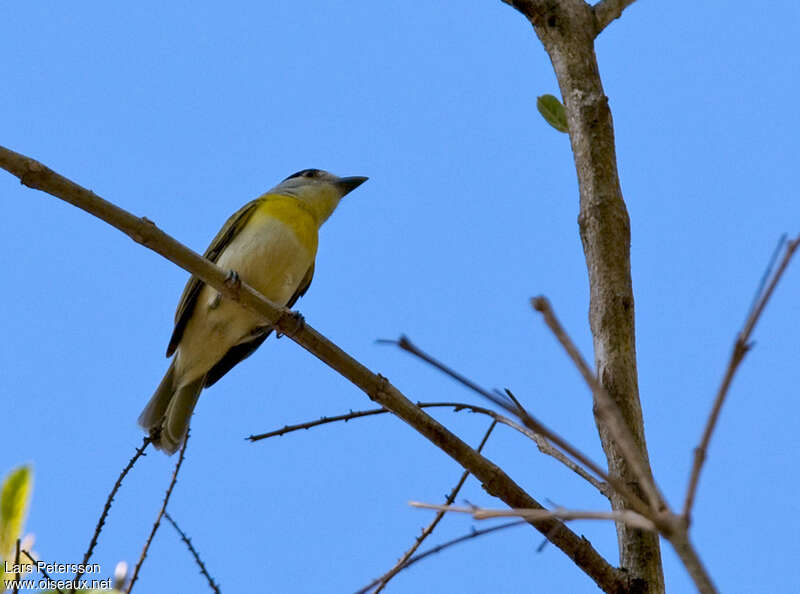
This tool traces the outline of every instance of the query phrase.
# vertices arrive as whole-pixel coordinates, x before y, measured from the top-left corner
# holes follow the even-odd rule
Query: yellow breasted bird
[[[260,197],[247,204],[230,217],[211,243],[204,255],[221,267],[237,273],[241,279],[274,303],[290,307],[308,290],[313,276],[319,229],[334,211],[343,197],[369,178],[363,177],[339,177],[319,169],[307,169],[292,175]],[[202,389],[212,385],[238,363],[253,353],[272,332],[256,314],[224,297],[193,275],[185,287],[177,308],[174,329],[166,351],[168,357],[174,354],[172,362],[160,384],[139,417],[138,422],[153,438],[154,446],[170,454],[176,452],[184,440],[195,405]]]

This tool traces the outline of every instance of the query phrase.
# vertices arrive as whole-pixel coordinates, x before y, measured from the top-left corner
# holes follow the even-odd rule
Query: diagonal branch
[[[89,546],[84,555],[81,563],[78,567],[78,571],[74,577],[73,582],[77,582],[82,574],[92,555],[116,494],[126,476],[141,456],[145,455],[144,453],[150,442],[150,437],[145,437],[141,446],[137,448],[134,454],[121,472],[108,496],[92,537]],[[70,594],[74,594],[76,590],[74,583],[70,590]]]
[[[612,436],[626,462],[631,468],[645,494],[652,509],[657,510],[665,508],[666,504],[638,451],[634,438],[624,421],[617,406],[597,379],[575,345],[558,320],[549,302],[544,296],[532,298],[531,303],[534,309],[541,313],[547,325],[570,357],[594,395],[597,415],[605,425]]]
[[[595,15],[597,26],[595,35],[598,35],[614,20],[620,17],[622,13],[628,6],[632,4],[635,0],[602,0],[593,6],[593,11]]]
[[[46,563],[40,563],[40,560],[36,560],[29,551],[24,549],[21,551],[45,578],[48,582],[59,583],[53,579],[45,569],[49,565]],[[55,586],[55,591],[58,594],[64,594],[62,590]],[[73,581],[77,581],[77,577],[76,579]]]
[[[414,543],[390,570],[377,580],[375,594],[381,592],[392,578],[405,567],[408,561],[427,537],[430,536],[438,524],[444,517],[446,511],[439,511],[431,522],[416,539]],[[464,471],[456,485],[451,491],[446,498],[446,504],[451,506],[469,476],[469,471]],[[479,445],[476,451],[481,452],[498,421],[494,420],[489,427]]]
[[[188,431],[187,432],[180,450],[179,457],[174,470],[161,507],[150,533],[146,541],[127,588],[126,594],[130,594],[137,579],[141,567],[147,555],[149,548],[156,533],[160,525],[161,520],[165,513],[172,492],[177,480],[178,474],[184,460],[185,452],[190,435]]]
[[[401,569],[406,569],[417,562],[422,560],[445,549],[465,541],[502,530],[508,528],[522,525],[528,523],[524,520],[517,520],[496,525],[489,528],[478,530],[473,529],[470,533],[442,543],[410,558]],[[356,594],[367,594],[378,582],[378,578],[366,586],[357,591]]]
[[[212,577],[207,570],[205,565],[190,539],[178,525],[168,512],[164,511],[164,517],[173,527],[179,535],[181,539],[186,545],[200,569],[201,574],[205,577],[210,587],[216,594],[220,594],[219,586],[215,583]]]
[[[628,502],[631,507],[646,517],[650,517],[654,511],[621,481],[616,477],[608,474],[588,457],[556,433],[545,426],[520,405],[516,398],[507,390],[508,400],[486,390],[417,347],[407,337],[403,336],[395,344],[399,347],[426,362],[485,398],[512,413],[517,415],[528,428],[544,437],[589,470],[609,484],[617,494]]]
[[[684,519],[689,523],[701,471],[706,457],[708,447],[720,413],[734,376],[739,366],[751,347],[750,340],[753,331],[776,287],[800,243],[800,236],[787,243],[783,258],[778,268],[766,288],[760,292],[742,329],[736,339],[726,371],[716,396],[699,445],[695,448],[693,465],[688,483],[683,510]]]
[[[496,465],[476,452],[467,444],[411,402],[385,378],[372,372],[289,311],[270,302],[244,283],[234,286],[226,282],[227,272],[181,244],[157,228],[153,222],[133,215],[58,174],[36,161],[0,146],[0,166],[19,178],[27,186],[47,192],[88,212],[126,233],[137,242],[151,249],[198,277],[226,297],[257,313],[280,332],[290,338],[353,383],[379,404],[390,410],[469,471],[482,483],[489,494],[497,497],[511,507],[542,507]],[[605,592],[619,592],[624,590],[626,581],[622,573],[606,561],[589,543],[556,520],[529,522],[571,559]]]

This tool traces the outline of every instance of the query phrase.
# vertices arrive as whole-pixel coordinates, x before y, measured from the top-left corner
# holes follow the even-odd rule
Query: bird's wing
[[[287,308],[291,309],[300,297],[302,297],[306,293],[310,286],[313,279],[314,271],[314,262],[312,262],[309,268],[294,294],[289,300],[286,305]]]
[[[264,198],[258,198],[245,205],[229,218],[215,237],[205,252],[204,257],[215,263],[222,252],[247,222]],[[191,276],[183,291],[176,311],[174,329],[167,348],[166,357],[172,356],[182,337],[184,330],[193,311],[199,293],[205,283],[196,277]]]
[[[221,378],[237,364],[249,356],[264,342],[271,332],[271,328],[267,326],[258,329],[244,341],[233,346],[206,374],[204,386],[209,387]],[[314,263],[312,263],[296,291],[287,303],[286,307],[291,308],[301,296],[305,294],[310,286],[314,272]]]

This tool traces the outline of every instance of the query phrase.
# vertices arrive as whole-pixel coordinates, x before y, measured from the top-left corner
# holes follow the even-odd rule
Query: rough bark
[[[648,471],[649,467],[637,381],[633,295],[630,264],[630,222],[622,194],[617,170],[612,115],[603,89],[594,48],[594,38],[610,19],[607,15],[599,22],[592,7],[580,0],[508,1],[528,18],[551,59],[564,102],[580,192],[579,227],[590,282],[590,305],[589,316],[598,378],[618,407],[635,440]],[[621,567],[629,574],[631,591],[657,593],[665,591],[658,536],[617,523]],[[602,423],[597,424],[610,472],[620,477],[639,495],[641,491],[635,476],[625,463],[616,444]],[[624,509],[624,502],[617,496],[611,496],[613,509]]]

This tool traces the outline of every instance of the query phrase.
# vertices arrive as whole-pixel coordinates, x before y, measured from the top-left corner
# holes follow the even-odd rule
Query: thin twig
[[[286,425],[282,428],[264,433],[260,434],[251,435],[245,438],[251,442],[254,442],[273,437],[284,435],[288,433],[300,430],[305,430],[322,425],[342,421],[346,422],[350,420],[365,417],[391,412],[383,408],[360,411],[350,411],[349,413],[328,417],[323,417],[310,421],[293,425]]]
[[[500,524],[485,529],[477,530],[473,529],[470,533],[445,542],[412,557],[405,563],[402,569],[406,569],[415,563],[429,556],[462,542],[511,527],[523,525],[527,523],[524,519]],[[380,578],[377,579],[356,592],[356,594],[366,594],[379,583]]]
[[[319,426],[340,421],[346,422],[355,419],[392,412],[384,408],[359,411],[351,411],[345,414],[317,419],[293,425],[287,425],[282,428],[261,434],[251,435],[245,439],[253,442],[301,430],[305,430]],[[416,406],[420,408],[453,408],[455,413],[464,410],[474,413],[487,415],[500,423],[515,429],[528,437],[532,437],[532,432],[512,420],[490,409],[466,403],[454,402],[417,402]]]
[[[595,477],[582,466],[571,459],[563,452],[557,448],[543,435],[527,427],[515,424],[516,428],[531,438],[536,444],[540,452],[555,459],[596,488],[603,496],[609,498],[611,493],[610,485],[605,480],[601,480]]]
[[[454,412],[465,410],[474,413],[487,415],[499,423],[507,426],[521,433],[533,441],[541,452],[556,459],[593,486],[604,496],[609,497],[609,488],[607,483],[598,479],[554,447],[545,437],[505,416],[487,408],[465,403],[453,402],[416,402],[417,407],[422,408],[454,407]],[[309,429],[326,424],[378,415],[391,412],[384,408],[359,411],[351,411],[345,414],[327,417],[293,425],[287,425],[282,428],[261,434],[251,435],[246,438],[252,442],[283,435],[292,432]]]
[[[15,564],[14,583],[13,590],[13,594],[18,594],[19,586],[19,582],[21,578],[21,574],[19,570],[20,566],[20,540],[18,537],[16,540]]]
[[[413,555],[424,541],[434,530],[438,524],[443,518],[446,512],[440,511],[433,520],[422,532],[415,540],[413,544],[403,555],[393,567],[378,579],[377,586],[375,590],[375,594],[381,592],[392,578],[400,571],[404,568],[407,562]],[[464,471],[456,485],[451,491],[446,498],[446,505],[451,505],[455,500],[459,492],[470,474],[469,471]],[[481,452],[497,423],[497,420],[493,420],[477,448],[477,452]]]
[[[23,549],[20,551],[30,560],[32,564],[36,566],[37,570],[50,582],[55,582],[45,569],[44,566],[39,566],[37,561],[27,550]],[[64,594],[62,590],[57,587],[53,587],[58,594]]]
[[[220,594],[220,589],[206,569],[205,565],[193,545],[190,538],[184,533],[168,512],[164,511],[164,516],[178,533],[185,544],[193,556],[200,569],[201,573],[207,580],[211,588],[216,594]]]
[[[751,335],[778,283],[783,275],[800,243],[800,235],[786,244],[786,250],[783,258],[771,281],[764,292],[759,302],[753,311],[743,330],[742,335],[747,338]]]
[[[531,300],[532,307],[542,315],[546,324],[562,346],[578,369],[594,396],[597,414],[610,432],[622,455],[632,471],[643,491],[652,510],[657,511],[668,507],[645,463],[630,429],[623,418],[620,409],[597,378],[557,318],[547,298],[539,295]]]
[[[523,426],[519,430],[527,431],[527,435],[536,442],[538,447],[541,452],[554,458],[559,461],[595,487],[601,494],[610,499],[611,495],[610,485],[604,480],[599,480],[592,475],[582,466],[572,460],[560,450],[555,447],[545,436],[533,430]],[[520,414],[530,416],[511,391],[507,388],[504,393],[496,392],[501,398],[506,397],[512,401],[516,407],[514,410],[515,414],[522,419]]]
[[[761,294],[751,312],[742,329],[736,338],[727,368],[717,393],[699,445],[695,448],[693,465],[688,484],[682,513],[687,523],[689,522],[701,471],[705,460],[710,440],[714,430],[734,376],[739,366],[751,347],[750,337],[777,285],[784,273],[800,242],[800,235],[795,239],[787,243],[783,258],[778,268],[766,288]]]
[[[467,378],[426,353],[417,347],[404,335],[397,341],[381,341],[388,344],[394,344],[436,368],[495,404],[518,416],[525,426],[546,438],[575,460],[604,481],[623,497],[634,510],[647,517],[651,516],[653,512],[648,505],[644,502],[621,481],[611,476],[588,457],[557,434],[544,425],[526,410],[509,398],[505,399],[479,386]]]
[[[410,501],[409,505],[422,509],[438,510],[442,512],[469,513],[475,520],[491,519],[501,517],[518,517],[528,520],[536,520],[552,518],[567,521],[583,519],[594,520],[609,520],[624,523],[632,527],[653,532],[659,531],[654,523],[645,517],[631,510],[601,511],[595,511],[560,509],[549,510],[531,509],[490,509],[471,506],[467,507],[448,505],[441,505]]]
[[[636,0],[602,0],[593,6],[593,10],[595,15],[597,26],[595,35],[599,34],[607,26],[614,20],[620,17],[625,9]]]
[[[77,581],[84,572],[83,569],[88,563],[91,557],[111,507],[114,498],[128,472],[130,471],[141,456],[145,455],[144,452],[151,441],[149,437],[145,437],[140,447],[136,449],[134,454],[123,469],[118,477],[107,498],[89,545],[83,557],[83,559],[75,576],[73,581]],[[74,594],[76,589],[74,583],[70,590],[70,594]]]
[[[759,282],[758,286],[753,296],[750,306],[747,311],[743,326],[745,325],[756,308],[767,284],[771,277],[776,263],[781,253],[783,248],[787,241],[788,233],[783,233],[780,237],[771,256]]]
[[[141,567],[147,555],[149,547],[160,525],[160,521],[166,510],[167,505],[173,489],[176,483],[178,474],[184,459],[185,452],[189,438],[189,432],[188,430],[179,454],[179,458],[174,469],[170,483],[166,491],[163,502],[153,526],[150,534],[147,539],[133,573],[126,592],[130,594],[137,579]]]

